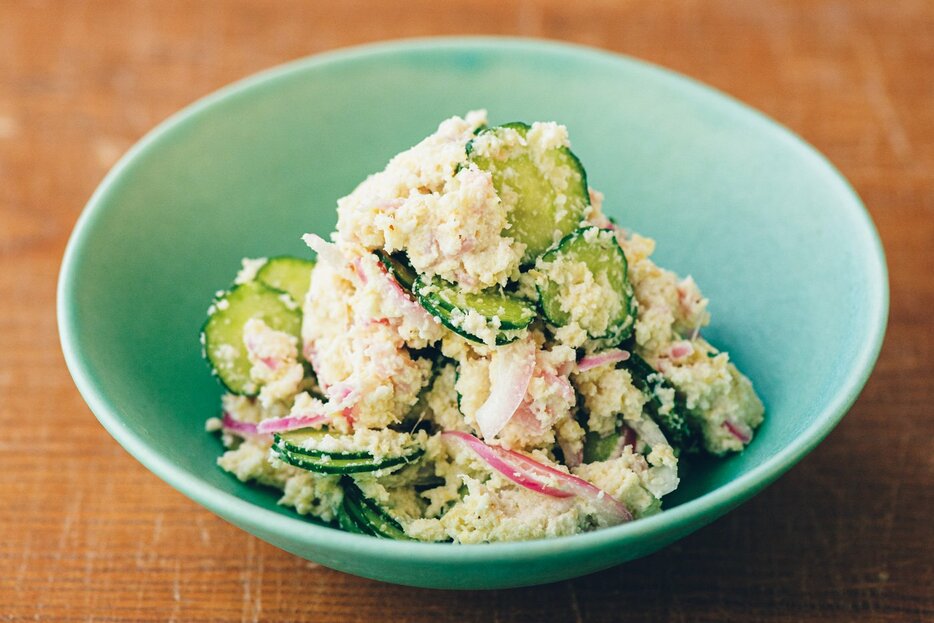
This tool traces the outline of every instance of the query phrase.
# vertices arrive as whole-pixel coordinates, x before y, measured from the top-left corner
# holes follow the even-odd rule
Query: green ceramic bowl
[[[839,173],[810,146],[771,120],[720,93],[665,70],[619,56],[580,47],[528,40],[468,38],[405,41],[335,52],[292,63],[235,84],[190,106],[152,131],[114,167],[88,203],[69,242],[60,275],[58,309],[62,348],[79,390],[105,428],[144,465],[181,492],[239,527],[287,551],[336,569],[384,581],[428,587],[489,588],[537,584],[582,575],[646,555],[707,524],[761,490],[812,450],[842,417],[866,381],[881,344],[887,316],[887,276],[879,239],[860,201]],[[243,256],[308,253],[298,237],[305,232],[329,233],[335,225],[335,201],[395,154],[430,133],[443,118],[486,107],[492,121],[555,120],[566,124],[592,185],[605,193],[607,212],[627,227],[658,239],[657,262],[678,272],[693,275],[711,301],[713,322],[706,337],[727,350],[754,381],[767,407],[767,420],[749,449],[725,461],[697,461],[660,515],[601,531],[559,539],[474,546],[389,542],[329,529],[277,505],[274,491],[242,484],[214,465],[221,448],[215,436],[204,433],[203,420],[217,412],[220,389],[201,359],[197,334],[213,292],[228,285]]]

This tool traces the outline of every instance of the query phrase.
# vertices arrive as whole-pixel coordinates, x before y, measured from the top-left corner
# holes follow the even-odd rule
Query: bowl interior
[[[220,390],[201,358],[197,334],[213,291],[228,286],[242,256],[310,254],[299,239],[303,232],[329,233],[335,225],[335,201],[395,154],[431,132],[444,117],[486,107],[492,121],[553,120],[565,123],[592,185],[606,194],[606,211],[624,226],[657,239],[656,262],[682,274],[692,274],[710,300],[713,321],[705,336],[732,356],[755,384],[767,407],[767,420],[749,450],[725,461],[695,461],[667,507],[685,506],[674,525],[653,518],[645,529],[672,530],[702,525],[779,474],[825,435],[857,394],[874,360],[884,327],[886,292],[884,265],[875,232],[857,198],[830,165],[798,139],[748,108],[690,81],[638,62],[568,46],[520,41],[464,40],[408,43],[341,53],[292,65],[215,95],[164,124],[123,160],[92,199],[70,245],[62,275],[59,311],[66,357],[82,391],[99,418],[127,448],[175,486],[203,502],[207,491],[228,493],[295,522],[286,538],[263,519],[247,527],[289,549],[309,555],[296,542],[317,546],[324,533],[275,503],[275,493],[240,483],[214,466],[221,445],[202,429],[205,418],[217,412]],[[722,487],[716,510],[702,499]],[[244,525],[242,506],[233,519]],[[448,555],[436,548],[436,563]]]

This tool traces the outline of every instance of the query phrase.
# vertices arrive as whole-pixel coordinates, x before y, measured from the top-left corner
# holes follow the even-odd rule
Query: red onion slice
[[[469,433],[458,431],[446,431],[441,435],[459,439],[463,442],[492,467],[514,482],[529,489],[552,497],[563,498],[571,497],[573,494],[546,484],[526,473],[520,468],[509,463],[503,455],[506,451],[500,448],[489,446]]]
[[[598,353],[583,357],[577,364],[578,371],[583,372],[601,366],[628,360],[630,357],[630,352],[620,349],[609,349]]]
[[[690,356],[694,351],[693,345],[689,341],[684,340],[676,342],[669,348],[669,356],[673,359],[681,359]]]
[[[676,465],[664,464],[654,464],[650,470],[654,475],[643,484],[655,497],[660,499],[675,489],[679,482]],[[640,439],[652,447],[670,445],[658,425],[650,417],[644,416],[639,420],[633,421],[627,420],[626,425],[632,429]]]
[[[619,458],[624,452],[626,447],[630,446],[634,455],[636,451],[637,435],[633,429],[623,424],[622,430],[615,448],[609,458],[614,459]]]
[[[561,399],[570,404],[575,403],[575,395],[574,390],[566,376],[557,375],[552,373],[546,369],[541,371],[541,376],[550,386],[554,388]]]
[[[632,429],[644,442],[653,447],[664,445],[670,445],[661,430],[656,423],[644,414],[640,420],[626,420],[626,425]]]
[[[228,413],[224,411],[222,418],[222,427],[225,431],[236,434],[242,437],[258,435],[257,425],[252,423],[244,422],[235,419]]]
[[[742,443],[747,444],[752,440],[752,430],[744,423],[727,420],[722,423],[727,430],[727,431]]]
[[[262,434],[287,432],[303,428],[314,427],[319,427],[329,422],[330,420],[329,416],[322,414],[299,414],[301,415],[288,416],[280,418],[272,418],[261,421],[256,427],[256,432]]]
[[[496,446],[489,446],[470,434],[458,431],[446,431],[441,434],[458,439],[466,444],[492,467],[514,482],[535,492],[557,498],[581,497],[593,503],[598,513],[609,523],[620,523],[631,520],[632,516],[626,506],[599,488],[580,478],[548,466],[520,453]]]
[[[380,295],[384,298],[394,301],[399,308],[402,317],[414,326],[423,326],[432,324],[436,321],[423,307],[412,299],[381,262],[376,263],[384,277],[377,284]]]
[[[493,439],[506,425],[515,413],[525,397],[534,370],[536,345],[533,339],[529,337],[497,348],[491,357],[489,372],[491,382],[489,395],[486,400],[476,412],[476,420],[484,439]]]

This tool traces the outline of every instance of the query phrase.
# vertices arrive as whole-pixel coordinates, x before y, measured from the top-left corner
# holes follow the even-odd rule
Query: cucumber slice
[[[302,320],[301,310],[286,293],[269,287],[259,282],[253,281],[235,287],[216,298],[209,311],[209,316],[202,328],[201,336],[205,357],[214,373],[228,390],[236,394],[252,396],[257,394],[259,389],[250,377],[251,364],[243,340],[243,328],[247,321],[253,318],[259,318],[272,329],[284,332],[299,338]]]
[[[360,521],[357,507],[348,498],[345,493],[337,519],[339,527],[344,531],[359,534],[372,535]]]
[[[615,341],[621,341],[631,335],[635,319],[635,301],[627,273],[628,268],[625,256],[612,232],[594,227],[586,227],[571,233],[541,257],[537,265],[542,276],[537,285],[542,311],[552,325],[560,327],[575,321],[594,339],[610,338]],[[567,309],[567,303],[576,303],[591,293],[585,292],[583,298],[578,288],[586,288],[573,270],[582,264],[592,277],[592,287],[600,289],[594,294],[603,301],[596,314],[590,305],[581,304],[582,312],[577,313],[577,308]]]
[[[468,158],[480,168],[491,173],[494,186],[500,199],[510,204],[508,219],[511,226],[505,233],[527,246],[521,263],[529,265],[559,239],[578,227],[590,202],[586,173],[578,158],[566,147],[542,150],[526,143],[526,138],[531,126],[520,121],[482,130],[466,147]],[[485,143],[496,141],[496,155],[489,155]]]
[[[362,458],[341,458],[328,455],[314,456],[292,452],[275,444],[272,449],[281,460],[295,467],[309,471],[328,474],[345,474],[371,472],[412,462],[418,458],[424,453],[424,449],[417,449],[406,455],[377,459],[371,456]]]
[[[631,357],[623,364],[632,376],[633,384],[643,392],[649,399],[645,407],[648,414],[657,424],[672,447],[684,451],[694,451],[700,447],[701,436],[699,428],[687,409],[681,396],[675,392],[675,406],[666,413],[661,412],[662,402],[659,396],[659,390],[675,390],[670,382],[639,355],[633,352]]]
[[[465,338],[482,343],[490,343],[489,338],[485,339],[481,332],[495,337],[495,345],[507,344],[517,338],[521,330],[526,328],[536,318],[536,310],[532,304],[508,294],[498,289],[491,289],[476,293],[465,293],[456,286],[438,278],[427,282],[420,274],[415,281],[413,290],[420,304],[446,327]],[[483,318],[484,326],[476,333],[464,326],[470,312],[475,312]]]
[[[463,395],[457,389],[457,384],[460,377],[460,365],[455,364],[455,382],[454,384],[455,388],[456,404],[459,414],[464,417],[464,412],[462,406]]]
[[[312,440],[318,442],[331,433],[326,429],[307,428],[283,433],[274,434],[274,443],[280,448],[293,454],[314,457],[328,456],[334,459],[349,459],[372,458],[371,454],[365,451],[345,452],[328,452],[316,449],[309,449],[304,446],[305,442]]]
[[[398,253],[390,255],[382,251],[377,251],[376,254],[381,262],[405,290],[411,291],[414,283],[418,275],[408,262],[406,257],[402,254]]]
[[[386,538],[396,540],[413,540],[405,534],[401,525],[374,501],[366,496],[355,484],[349,482],[344,485],[345,499],[352,516],[361,528],[368,533],[380,538]]]
[[[259,270],[256,275],[257,280],[273,288],[287,292],[299,305],[303,304],[307,292],[310,286],[310,280],[311,272],[315,265],[314,261],[307,259],[285,256],[270,258]]]
[[[612,457],[618,446],[620,437],[618,432],[614,432],[603,438],[599,433],[591,431],[585,435],[583,450],[583,462],[586,463],[605,461]]]

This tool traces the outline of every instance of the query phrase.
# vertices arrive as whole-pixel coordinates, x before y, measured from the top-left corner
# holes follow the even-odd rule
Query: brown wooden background
[[[394,2],[133,1],[59,2],[0,0],[0,620],[91,621],[618,621],[934,621],[934,207],[934,1],[921,1],[555,1],[477,0]],[[853,410],[823,445],[770,489],[729,516],[654,556],[586,578],[544,587],[482,593],[456,593],[402,588],[347,576],[293,557],[249,536],[188,501],[137,464],[99,426],[72,385],[60,353],[54,315],[55,280],[66,239],[85,201],[115,159],[147,130],[178,108],[234,79],[286,60],[339,46],[403,36],[473,33],[517,34],[570,40],[631,54],[673,68],[721,88],[785,123],[827,154],[854,184],[881,230],[891,273],[892,308],[888,335],[877,369]]]

